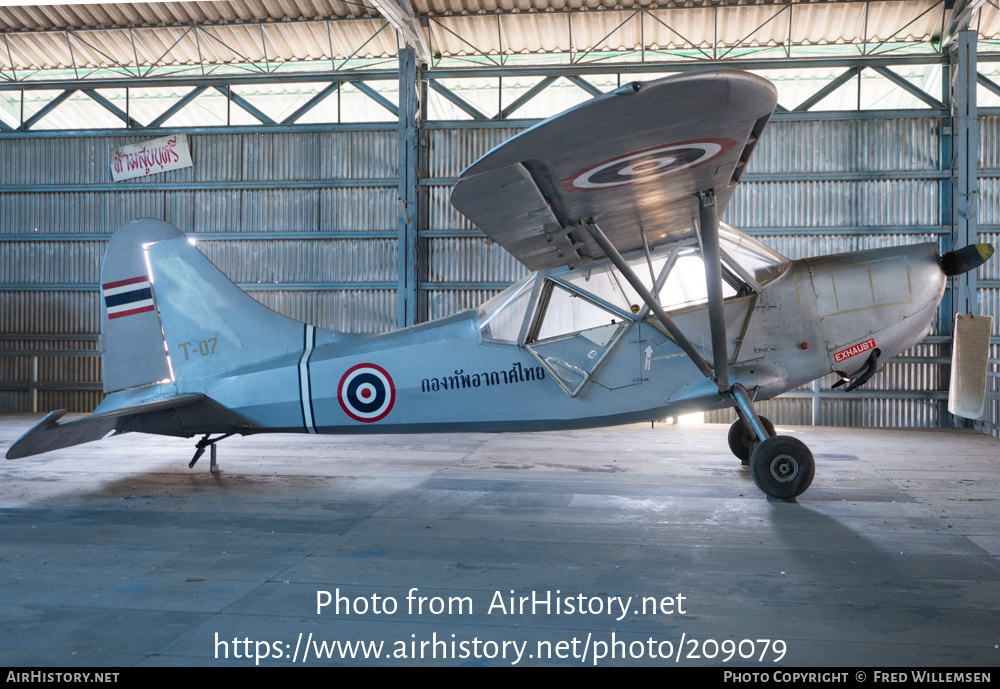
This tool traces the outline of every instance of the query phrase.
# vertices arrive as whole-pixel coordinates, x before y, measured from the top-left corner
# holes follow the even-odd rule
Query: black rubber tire
[[[753,453],[750,460],[751,472],[754,482],[761,491],[772,497],[783,500],[791,500],[805,492],[812,482],[815,471],[815,462],[812,454],[806,445],[796,438],[788,436],[773,436],[760,444]]]
[[[738,418],[730,427],[728,435],[728,440],[729,446],[734,455],[741,460],[744,464],[748,463],[754,449],[751,445],[756,444],[757,440],[752,440],[745,428],[741,419]],[[770,420],[762,416],[758,417],[770,436],[775,436],[775,427]]]

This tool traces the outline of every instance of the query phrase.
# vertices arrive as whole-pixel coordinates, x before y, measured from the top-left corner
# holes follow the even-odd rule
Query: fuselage
[[[169,318],[163,321],[176,380],[149,387],[142,395],[202,393],[228,413],[215,416],[202,410],[181,411],[154,431],[188,436],[208,432],[400,433],[421,432],[539,430],[621,424],[732,405],[642,308],[618,305],[586,266],[573,271],[542,271],[515,285],[483,309],[381,335],[349,336],[300,324],[288,325],[288,342],[276,352],[223,372],[204,362],[224,359],[199,355],[197,334],[173,336],[184,349],[172,345]],[[928,332],[946,283],[935,245],[925,244],[790,261],[763,286],[742,284],[725,301],[731,379],[764,400],[835,371],[847,377],[860,370],[876,349],[881,361],[919,342]],[[671,317],[709,362],[713,359],[705,301],[696,299],[669,310]],[[215,331],[220,353],[230,346],[222,330]],[[116,404],[115,393],[102,406],[112,410]],[[125,402],[136,404],[135,392]]]

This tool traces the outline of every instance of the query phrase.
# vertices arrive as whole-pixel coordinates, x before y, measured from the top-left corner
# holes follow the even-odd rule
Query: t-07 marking
[[[183,349],[185,360],[190,360],[191,355],[209,356],[215,353],[217,342],[217,338],[213,337],[205,340],[200,340],[196,342],[191,341],[180,343],[176,346]]]

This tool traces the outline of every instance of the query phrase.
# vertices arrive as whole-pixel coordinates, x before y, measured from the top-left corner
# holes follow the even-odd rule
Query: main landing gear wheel
[[[804,492],[810,485],[814,477],[815,465],[813,455],[806,445],[796,438],[788,436],[773,436],[762,442],[753,453],[750,460],[752,477],[758,488],[771,497],[783,500],[792,500]]]
[[[729,446],[734,455],[741,460],[743,465],[747,465],[754,450],[759,442],[748,433],[741,419],[738,418],[731,426],[729,430],[728,439]],[[762,416],[758,416],[759,419],[771,438],[775,435],[775,430],[774,426],[770,420]]]

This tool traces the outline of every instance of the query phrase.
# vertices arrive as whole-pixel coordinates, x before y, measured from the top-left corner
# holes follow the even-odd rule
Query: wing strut
[[[582,224],[639,295],[684,352],[706,377],[715,381],[721,395],[732,396],[729,381],[728,352],[723,300],[721,256],[718,228],[719,224],[714,189],[709,189],[698,194],[700,223],[699,231],[706,274],[708,305],[714,364],[714,370],[673,322],[593,219],[584,220]]]
[[[699,235],[701,240],[707,287],[708,312],[710,325],[714,363],[715,379],[721,395],[730,393],[728,361],[728,350],[723,297],[719,223],[714,188],[698,193],[699,203]]]
[[[709,189],[698,193],[699,205],[699,236],[705,269],[709,320],[711,333],[715,378],[720,394],[730,397],[745,428],[761,442],[770,436],[755,411],[752,400],[741,384],[730,386],[728,360],[728,341],[726,329],[722,280],[722,268],[718,216],[714,189]]]
[[[742,385],[731,386],[729,380],[728,351],[724,309],[719,224],[714,191],[710,189],[698,194],[699,204],[699,235],[705,267],[710,327],[715,368],[711,367],[667,314],[593,219],[581,221],[582,225],[642,299],[671,336],[704,376],[714,381],[718,387],[720,395],[730,397],[748,431],[762,441],[770,436],[755,412],[751,398]]]
[[[713,372],[707,361],[700,354],[662,308],[657,300],[649,291],[597,224],[592,218],[580,222],[643,300],[674,340],[706,378],[713,379]]]

